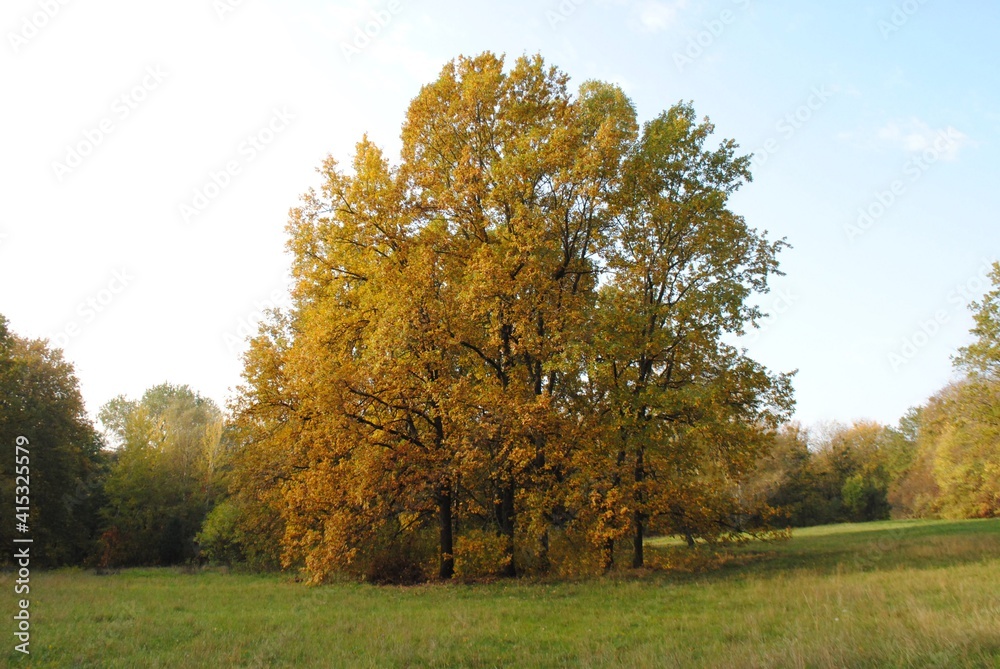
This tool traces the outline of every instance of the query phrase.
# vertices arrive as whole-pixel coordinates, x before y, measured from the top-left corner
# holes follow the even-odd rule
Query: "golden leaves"
[[[750,453],[755,422],[787,406],[776,379],[719,344],[724,329],[740,325],[749,284],[765,287],[774,249],[725,209],[726,196],[747,174],[729,154],[702,150],[711,126],[695,124],[691,107],[681,104],[639,132],[634,106],[617,86],[587,81],[576,100],[567,91],[568,77],[539,58],[520,58],[507,71],[503,59],[488,53],[451,62],[411,103],[402,130],[401,164],[394,167],[366,137],[358,145],[349,174],[327,159],[321,193],[308,192],[288,223],[296,305],[281,329],[256,340],[247,359],[247,386],[237,404],[247,450],[273,453],[256,461],[278,463],[287,565],[300,561],[317,579],[400,545],[400,538],[439,532],[440,575],[447,577],[456,558],[459,572],[551,567],[550,541],[584,542],[600,551],[655,517],[691,507],[702,532],[709,522],[712,495],[704,488],[725,478],[726,464]]]

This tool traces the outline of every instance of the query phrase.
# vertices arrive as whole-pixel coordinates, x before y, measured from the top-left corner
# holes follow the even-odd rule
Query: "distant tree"
[[[871,422],[860,421],[848,426],[834,423],[808,434],[797,425],[785,425],[775,436],[775,446],[767,457],[760,461],[753,477],[755,494],[763,497],[768,505],[778,509],[791,526],[804,526],[843,522],[861,522],[888,518],[892,510],[889,498],[894,485],[911,469],[916,455],[912,423],[906,423],[906,432]],[[901,508],[899,515],[907,515]]]
[[[100,496],[103,463],[100,450],[101,442],[86,414],[72,365],[65,361],[60,350],[51,348],[47,342],[19,337],[8,329],[8,321],[0,314],[0,440],[4,455],[0,465],[0,499],[5,500],[11,513],[23,497],[30,508],[27,533],[15,532],[14,517],[0,525],[0,540],[9,547],[15,535],[33,538],[31,551],[33,564],[56,566],[81,562],[91,547],[96,524],[95,502]],[[18,480],[15,473],[15,449],[18,437],[26,437],[29,455],[27,480]],[[30,496],[17,488],[23,487],[30,489]]]
[[[971,331],[976,341],[960,349],[955,359],[956,367],[972,376],[987,381],[1000,382],[1000,262],[993,264],[991,275],[992,287],[980,301],[971,303],[970,308],[973,312],[975,324]]]
[[[815,494],[814,483],[811,477],[810,466],[812,455],[809,450],[809,434],[799,423],[787,423],[774,432],[772,446],[767,455],[757,461],[756,466],[744,487],[745,494],[758,505],[765,504],[777,509],[779,522],[784,521],[792,525],[810,524],[804,520],[817,514],[809,509],[815,504],[810,501],[810,496]]]
[[[974,317],[973,342],[960,349],[954,360],[956,368],[966,376],[944,388],[912,417],[913,431],[917,451],[911,466],[900,478],[893,495],[910,516],[942,515],[949,517],[992,517],[1000,515],[1000,264],[994,264],[991,275],[992,286],[981,300],[970,304]]]
[[[202,397],[186,386],[163,384],[149,389],[138,402],[119,396],[106,404],[98,415],[115,445],[111,467],[105,486],[106,503],[103,509],[105,554],[114,565],[174,564],[195,556],[194,538],[219,491],[216,486],[216,467],[220,456],[223,424],[221,413],[212,401]]]
[[[888,466],[889,429],[877,423],[860,421],[845,429],[838,429],[831,437],[823,453],[828,457],[840,488],[841,504],[844,520],[858,522],[887,519],[890,515],[888,496],[890,477]]]

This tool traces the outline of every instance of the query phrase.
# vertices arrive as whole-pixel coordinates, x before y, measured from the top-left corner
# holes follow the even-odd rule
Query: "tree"
[[[253,567],[272,569],[282,566],[287,507],[282,488],[295,472],[307,469],[300,436],[311,419],[300,412],[301,401],[293,384],[295,376],[286,370],[288,353],[295,336],[288,316],[273,310],[244,355],[244,383],[229,408],[233,416],[231,450],[227,453],[225,484],[230,497],[227,501],[234,510],[228,517],[214,519],[214,543],[226,542],[228,554],[235,553]]]
[[[839,486],[840,508],[840,518],[847,521],[858,522],[887,519],[889,515],[888,493],[890,477],[887,465],[887,438],[890,433],[887,428],[874,422],[859,421],[848,427],[836,426],[825,442],[820,446],[819,455]]]
[[[403,168],[419,212],[430,220],[444,221],[448,235],[447,257],[463,283],[448,331],[458,346],[470,386],[463,409],[473,419],[470,456],[465,461],[479,485],[467,491],[467,512],[493,525],[506,542],[506,574],[516,574],[515,549],[520,534],[536,548],[537,559],[544,566],[551,522],[563,506],[554,484],[566,477],[574,425],[569,408],[582,376],[578,344],[585,341],[599,273],[598,258],[611,221],[610,198],[620,179],[620,165],[637,129],[632,104],[618,88],[597,82],[586,82],[575,100],[567,93],[567,77],[538,58],[520,58],[506,74],[502,60],[487,54],[448,65],[437,82],[425,87],[409,110],[404,128]]]
[[[60,350],[51,348],[46,341],[24,339],[11,332],[6,319],[0,314],[0,439],[6,455],[0,463],[0,483],[2,498],[14,504],[16,498],[27,497],[30,513],[27,519],[28,535],[33,539],[31,554],[39,564],[55,566],[80,562],[90,549],[96,522],[94,501],[99,498],[103,464],[100,449],[101,443],[86,414],[72,365],[65,361]],[[28,472],[21,481],[15,474],[15,445],[24,445],[28,450]],[[14,537],[14,527],[11,521],[0,526],[0,537],[8,546]],[[30,495],[14,494],[20,486],[30,488]],[[19,436],[28,441],[24,444],[18,441]]]
[[[640,140],[632,102],[614,85],[587,81],[575,97],[568,92],[566,75],[537,58],[519,58],[508,71],[502,59],[488,53],[454,61],[412,101],[403,124],[401,162],[396,167],[365,137],[346,172],[331,158],[321,166],[322,189],[307,192],[288,224],[294,282],[292,310],[275,316],[252,342],[234,415],[238,436],[232,489],[249,513],[263,518],[265,507],[280,511],[284,565],[303,564],[317,581],[337,570],[372,575],[378,563],[416,574],[432,556],[421,553],[427,533],[436,532],[437,576],[450,578],[458,560],[495,565],[504,574],[551,569],[550,544],[564,535],[595,537],[639,508],[616,506],[607,495],[643,496],[641,513],[659,518],[707,507],[725,497],[708,492],[722,484],[732,493],[755,455],[765,449],[764,428],[789,407],[787,378],[774,376],[719,340],[760,316],[745,304],[752,292],[764,290],[778,249],[724,208],[727,195],[748,174],[731,141],[716,151],[701,150],[711,126],[693,124],[693,112],[683,104],[650,126]],[[613,470],[622,464],[608,445],[613,421],[592,419],[595,411],[640,422],[657,412],[656,428],[639,428],[629,447],[642,441],[658,461],[629,484]],[[655,321],[651,334],[631,327],[646,270],[671,274],[658,285],[683,292],[645,313]],[[613,359],[632,367],[649,364],[641,381],[606,382]],[[642,258],[628,254],[677,229],[671,247]],[[394,553],[410,556],[410,566],[382,559]],[[711,523],[733,510],[720,502]],[[645,346],[660,347],[644,359]]]
[[[588,375],[598,387],[600,412],[610,421],[606,434],[614,441],[613,468],[630,470],[613,475],[616,486],[628,479],[634,566],[642,566],[645,523],[661,519],[665,531],[689,537],[719,534],[725,513],[692,513],[708,507],[708,497],[721,501],[729,482],[742,478],[767,442],[762,433],[777,427],[791,408],[790,376],[773,376],[743,353],[721,342],[723,335],[754,326],[762,314],[747,301],[754,292],[766,292],[768,277],[777,271],[776,257],[785,242],[771,242],[726,208],[728,197],[749,179],[749,157],[736,157],[736,143],[727,140],[713,151],[705,147],[714,127],[707,121],[698,124],[692,106],[680,103],[647,124],[624,164],[623,186],[616,194],[617,213],[608,250],[608,276],[600,294],[601,330],[592,348]]]
[[[956,368],[966,374],[964,378],[945,387],[914,415],[916,455],[893,493],[909,515],[943,515],[949,517],[992,517],[1000,514],[1000,375],[1000,264],[994,264],[991,275],[992,286],[981,301],[971,303],[975,324],[971,331],[975,341],[960,349],[954,360]]]
[[[972,376],[990,381],[1000,382],[1000,262],[993,264],[991,273],[992,289],[988,291],[981,301],[971,303],[970,308],[973,312],[975,325],[970,332],[977,339],[968,346],[961,348],[955,359],[956,367]]]
[[[809,433],[799,423],[786,423],[773,433],[773,443],[766,456],[758,459],[754,470],[745,485],[745,494],[758,506],[769,506],[777,510],[779,517],[794,526],[809,524],[802,519],[814,514],[809,509],[816,504],[809,498],[816,492],[810,469],[812,454],[809,449]]]
[[[906,486],[901,483],[912,469],[917,453],[915,415],[911,413],[896,429],[868,421],[857,421],[849,426],[835,423],[806,432],[796,425],[785,425],[775,436],[775,447],[760,461],[752,479],[752,494],[762,497],[768,506],[779,510],[791,526],[804,526],[843,522],[863,522],[888,518],[891,512],[899,517],[908,515]]]
[[[917,454],[912,465],[901,478],[896,495],[910,516],[942,516],[955,518],[990,517],[1000,514],[1000,416],[1000,384],[974,377],[951,384],[932,397],[919,414],[919,428],[916,442]]]
[[[105,486],[106,503],[103,509],[105,554],[112,565],[175,564],[195,556],[194,538],[217,495],[215,476],[222,446],[222,416],[215,404],[185,386],[163,384],[150,388],[138,402],[120,396],[107,403],[100,411],[99,418],[115,444],[111,467]]]

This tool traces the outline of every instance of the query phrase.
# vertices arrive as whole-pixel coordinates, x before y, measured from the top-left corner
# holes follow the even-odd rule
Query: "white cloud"
[[[672,26],[676,20],[678,12],[687,6],[687,0],[675,0],[668,2],[661,0],[644,0],[637,3],[638,20],[643,29],[648,32],[659,32]]]
[[[911,153],[919,153],[931,149],[937,151],[943,160],[950,161],[956,160],[961,149],[970,143],[968,136],[950,125],[943,128],[934,129],[925,122],[915,118],[901,121],[892,120],[877,131],[877,138],[881,141]]]
[[[629,20],[630,28],[639,32],[654,33],[671,28],[677,21],[679,13],[688,6],[690,0],[603,0],[603,4],[624,5],[628,7],[630,16]]]

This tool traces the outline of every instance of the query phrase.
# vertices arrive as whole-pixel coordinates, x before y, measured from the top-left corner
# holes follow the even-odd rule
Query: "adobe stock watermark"
[[[288,288],[279,288],[270,292],[268,296],[262,300],[257,300],[254,304],[254,309],[240,320],[235,328],[222,336],[229,353],[234,355],[238,353],[249,338],[258,334],[258,325],[266,318],[269,311],[276,309],[288,310],[293,306]]]
[[[952,154],[964,138],[964,135],[954,128],[950,127],[937,133],[932,145],[923,150],[920,155],[906,161],[902,169],[902,177],[891,182],[886,189],[877,191],[869,203],[859,208],[856,222],[845,224],[844,230],[849,242],[853,243],[858,238],[867,233],[908,191],[911,186],[920,180],[931,167],[948,155]]]
[[[689,36],[686,47],[681,51],[674,51],[673,60],[678,72],[683,73],[685,67],[692,64],[714,45],[717,40],[722,36],[728,27],[736,22],[739,15],[731,9],[724,9],[713,19],[707,20],[702,23],[703,29]],[[751,4],[751,0],[732,0],[732,4],[742,11],[747,10]]]
[[[12,49],[15,54],[43,31],[59,14],[64,6],[68,4],[71,0],[38,0],[37,4],[39,9],[21,18],[20,25],[16,31],[9,31],[7,36]]]
[[[905,0],[901,3],[893,6],[892,12],[888,18],[879,20],[877,26],[882,36],[883,40],[887,40],[895,33],[902,29],[920,10],[929,0]]]
[[[207,178],[201,185],[194,188],[190,202],[181,202],[178,206],[182,221],[187,224],[202,213],[232,184],[234,179],[286,130],[296,117],[283,106],[279,108],[273,108],[271,116],[264,125],[241,141],[234,156],[229,159],[217,170],[210,170]]]
[[[951,320],[955,312],[965,308],[972,301],[979,298],[991,283],[990,274],[994,261],[984,259],[976,274],[966,281],[955,286],[948,294],[947,302],[951,307],[938,309],[932,316],[921,321],[916,330],[908,336],[903,338],[898,347],[887,354],[887,359],[893,372],[897,372],[912,360],[917,357],[921,350],[927,346]]]
[[[584,4],[587,0],[561,0],[556,8],[546,10],[545,15],[550,27],[554,30],[561,24],[567,22],[580,6]]]
[[[23,435],[16,437],[13,443],[14,448],[13,459],[15,465],[13,478],[14,528],[18,533],[13,540],[15,566],[17,567],[14,593],[23,596],[30,596],[31,580],[31,552],[33,519],[31,512],[32,493],[30,484],[31,464],[31,445],[29,439]],[[21,643],[14,646],[14,650],[26,655],[30,655],[31,623],[31,603],[29,599],[22,599],[17,602],[18,611],[13,617],[16,628],[14,635]]]
[[[813,118],[814,114],[824,107],[834,93],[825,84],[813,87],[809,95],[803,103],[780,119],[773,125],[777,135],[770,137],[763,142],[760,150],[753,152],[752,164],[758,168],[763,167],[773,155],[777,154],[782,143],[789,140],[805,125]]]
[[[234,12],[244,4],[245,0],[213,0],[212,7],[220,21],[224,21],[228,15]]]
[[[84,129],[78,139],[66,145],[61,159],[52,161],[52,170],[59,183],[81,166],[112,133],[126,120],[149,98],[150,94],[161,86],[168,76],[158,64],[146,67],[140,80],[113,99],[110,105],[109,114],[93,125]]]
[[[368,19],[354,26],[353,39],[349,42],[341,42],[340,48],[348,63],[350,63],[354,57],[359,55],[369,46],[386,30],[393,20],[402,10],[402,4],[400,0],[388,0],[384,8],[376,10],[370,10]]]
[[[906,528],[900,527],[895,527],[883,533],[878,531],[878,538],[866,543],[864,552],[854,553],[854,565],[856,569],[863,571],[877,568],[882,559],[889,553],[898,549],[898,544],[906,534]]]
[[[67,512],[71,512],[78,506],[89,500],[100,488],[105,478],[100,471],[91,471],[88,475],[86,479],[77,479],[75,487],[72,492],[63,493],[61,500]]]
[[[120,270],[114,270],[111,277],[104,286],[85,299],[78,303],[74,312],[76,317],[67,322],[57,333],[49,335],[48,339],[54,348],[66,349],[70,342],[82,334],[87,326],[97,320],[101,314],[107,311],[120,295],[133,283],[134,278],[126,267]]]

